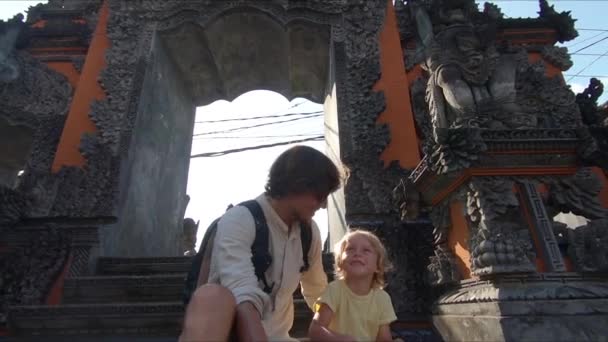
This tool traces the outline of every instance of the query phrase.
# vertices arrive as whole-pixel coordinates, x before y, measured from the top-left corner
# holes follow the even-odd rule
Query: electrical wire
[[[584,67],[578,72],[574,75],[570,76],[566,82],[568,82],[574,78],[575,77],[579,75],[603,57],[607,55],[608,55],[608,50],[603,54],[601,55],[596,58],[591,62]]]
[[[191,155],[191,159],[195,158],[208,157],[217,157],[240,152],[262,149],[298,143],[310,141],[319,141],[324,140],[324,135],[319,136],[283,142],[245,147],[241,148],[231,149],[222,151],[199,153],[200,154]]]
[[[274,115],[259,116],[255,117],[237,118],[231,119],[211,120],[199,121],[195,121],[195,124],[206,123],[219,123],[223,122],[242,121],[262,119],[269,118],[275,118],[291,116],[300,115],[309,115],[322,113],[325,111],[316,111],[312,112],[303,112],[289,113]]]
[[[204,140],[225,139],[258,139],[277,138],[300,137],[304,137],[317,136],[323,134],[321,133],[317,133],[315,134],[312,133],[308,134],[298,134],[280,135],[276,135],[254,136],[218,136],[202,137],[198,137],[194,140]]]
[[[300,117],[287,120],[264,123],[249,126],[245,126],[228,129],[209,132],[205,132],[201,133],[193,134],[193,137],[216,134],[221,133],[225,133],[239,131],[247,129],[254,128],[271,125],[295,121],[312,118],[320,116],[324,114],[316,114],[314,115],[308,115],[304,117]]]

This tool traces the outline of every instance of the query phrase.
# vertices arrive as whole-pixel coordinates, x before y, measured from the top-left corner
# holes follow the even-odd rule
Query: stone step
[[[191,257],[169,257],[147,258],[129,258],[107,257],[100,257],[98,260],[96,273],[100,275],[145,275],[164,274],[175,273],[186,274],[190,269],[191,261]]]
[[[51,337],[63,337],[63,341],[80,341],[72,336],[85,336],[89,337],[108,336],[125,337],[123,336],[154,337],[160,341],[164,338],[175,338],[180,333],[183,316],[183,305],[179,302],[151,302],[149,303],[92,304],[70,304],[54,306],[19,306],[9,308],[8,325],[11,335],[19,336],[23,340],[47,341]]]
[[[161,275],[135,275],[74,277],[65,280],[63,294],[63,303],[68,304],[103,303],[125,303],[148,302],[162,302],[181,301],[184,287],[184,274],[165,274]]]

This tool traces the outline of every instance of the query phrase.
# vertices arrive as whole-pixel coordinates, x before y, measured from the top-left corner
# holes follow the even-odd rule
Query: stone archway
[[[103,211],[116,213],[119,223],[102,231],[103,253],[107,255],[173,255],[178,233],[174,227],[186,186],[187,154],[190,148],[189,135],[172,135],[173,145],[161,144],[145,131],[150,104],[146,97],[158,101],[162,96],[146,90],[161,92],[160,88],[149,87],[155,65],[175,69],[164,71],[177,77],[191,67],[204,68],[201,79],[190,76],[189,85],[182,85],[198,95],[187,95],[185,91],[170,97],[168,83],[158,83],[166,88],[164,96],[175,101],[170,105],[187,115],[181,115],[183,131],[190,130],[195,106],[215,99],[235,97],[244,91],[262,87],[277,91],[287,97],[304,96],[314,99],[322,98],[326,105],[326,138],[329,155],[350,168],[350,178],[344,189],[330,199],[330,225],[349,225],[377,231],[386,242],[397,263],[408,262],[402,240],[395,208],[390,194],[401,174],[398,168],[387,171],[379,156],[391,140],[388,127],[377,123],[378,116],[385,110],[386,102],[382,91],[373,88],[380,78],[380,34],[384,26],[388,1],[297,1],[293,0],[257,1],[211,1],[200,3],[183,0],[167,2],[145,1],[121,1],[109,3],[107,33],[110,44],[101,83],[109,97],[97,103],[90,114],[98,130],[97,135],[82,140],[87,147],[87,166],[93,175],[105,172],[111,184],[81,200],[83,204],[105,198]],[[219,40],[223,31],[241,33],[246,25],[260,26],[259,38],[274,44],[268,49],[284,56],[278,59],[282,73],[265,73],[242,62],[247,55],[258,59],[262,65],[267,62],[256,55],[257,45],[250,45],[248,50],[238,50],[244,38],[235,37]],[[153,172],[153,159],[137,148],[147,145],[173,158],[181,158],[180,162],[164,159],[165,165],[183,165],[174,172],[177,178]],[[411,309],[417,292],[400,288],[396,293],[401,298],[395,302],[398,311],[413,312],[423,307]],[[395,284],[412,278],[421,279],[423,274],[404,265],[393,274]],[[156,194],[168,194],[167,188],[173,189],[171,206],[156,203],[147,207],[140,205],[145,201],[162,200]],[[192,56],[180,55],[178,39],[194,42]],[[154,187],[144,181],[142,175],[157,180]],[[180,154],[169,153],[169,146],[180,146]],[[88,183],[94,188],[101,182],[97,176]],[[174,214],[174,219],[161,219],[160,213]],[[274,32],[280,37],[280,41],[267,39]],[[158,63],[158,58],[165,58],[172,63]],[[339,237],[343,232],[341,228],[332,234]],[[198,55],[207,62],[196,63]],[[246,33],[255,38],[256,31]],[[225,51],[225,55],[217,56],[218,51]],[[403,128],[392,127],[395,133]]]
[[[266,89],[275,91],[289,98],[304,97],[321,103],[335,85],[327,83],[335,78],[330,72],[331,26],[301,19],[296,19],[282,22],[260,9],[243,8],[227,11],[204,25],[190,19],[151,33],[150,50],[141,91],[138,98],[137,113],[127,159],[125,179],[120,206],[121,213],[117,227],[104,237],[104,252],[109,255],[140,256],[177,255],[181,233],[177,226],[183,212],[193,129],[195,108],[220,99],[232,100],[241,94],[254,89]]]

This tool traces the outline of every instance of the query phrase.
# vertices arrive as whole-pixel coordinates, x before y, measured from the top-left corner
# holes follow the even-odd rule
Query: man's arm
[[[333,331],[328,328],[334,314],[333,310],[327,305],[321,302],[318,312],[316,312],[309,328],[309,338],[313,341],[341,342],[345,342],[356,341],[353,337],[346,335],[340,334]]]
[[[309,262],[310,266],[309,270],[303,273],[301,279],[301,292],[309,307],[313,309],[314,304],[321,295],[327,286],[327,277],[323,268],[322,257],[322,246],[320,236],[320,232],[316,224],[313,220],[309,228],[312,230],[312,236],[311,247],[309,253]]]
[[[251,259],[252,255],[251,249],[255,236],[255,225],[253,217],[247,208],[237,206],[227,212],[218,223],[218,228],[212,257],[219,275],[221,285],[230,290],[234,296],[237,305],[236,314],[237,334],[245,333],[243,342],[251,339],[258,341],[267,339],[261,322],[265,308],[270,302],[269,296],[260,289]]]

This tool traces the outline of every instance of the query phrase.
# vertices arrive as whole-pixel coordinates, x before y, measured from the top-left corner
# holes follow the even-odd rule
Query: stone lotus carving
[[[494,177],[474,178],[469,184],[469,190],[467,194],[467,215],[470,222],[471,237],[469,247],[471,254],[471,264],[473,273],[477,275],[510,272],[533,272],[535,268],[532,262],[534,258],[529,232],[521,220],[519,213],[519,203],[513,191],[514,182],[508,178]]]

